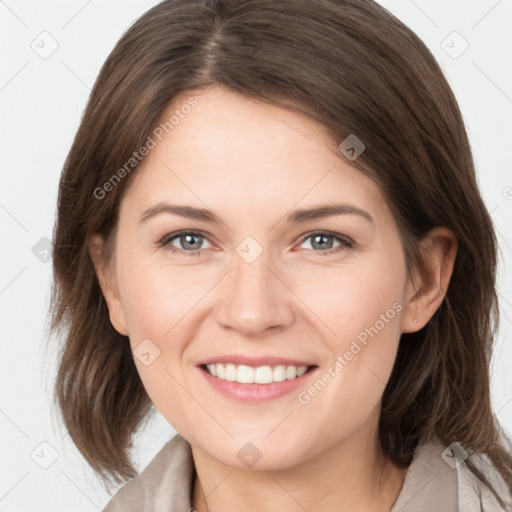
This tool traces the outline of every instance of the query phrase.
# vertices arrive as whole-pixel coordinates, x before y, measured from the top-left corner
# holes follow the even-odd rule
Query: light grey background
[[[78,126],[91,88],[103,62],[121,35],[135,19],[158,2],[109,0],[26,1],[0,0],[0,32],[1,178],[0,203],[1,249],[0,256],[1,368],[0,428],[1,436],[0,511],[99,511],[110,498],[72,443],[63,426],[50,415],[50,396],[55,367],[43,368],[42,350],[52,264],[44,261],[54,222],[58,177]],[[512,0],[428,0],[380,0],[382,4],[418,34],[436,56],[456,94],[468,128],[483,196],[495,222],[501,247],[499,283],[502,322],[493,365],[492,394],[494,407],[502,424],[512,432],[512,349],[511,344],[512,284],[512,176],[510,163],[512,156],[512,30]],[[175,432],[159,414],[137,439],[137,449],[134,453],[138,468],[142,469]]]

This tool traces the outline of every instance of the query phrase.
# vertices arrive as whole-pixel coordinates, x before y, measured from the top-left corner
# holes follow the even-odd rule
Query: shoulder
[[[177,434],[167,443],[161,449],[139,475],[119,489],[107,504],[102,512],[126,512],[135,511],[139,512],[152,511],[165,512],[173,510],[182,510],[186,512],[190,506],[190,499],[195,471],[190,445],[181,435]]]
[[[505,510],[512,511],[512,493],[505,481],[490,459],[486,454],[466,454],[468,459],[487,479],[504,503],[508,505],[509,509],[504,509],[499,504],[496,498],[489,488],[473,473],[467,464],[461,463],[458,469],[458,488],[459,498],[461,505],[460,512],[470,512],[473,510],[481,510],[485,512],[501,511]],[[501,443],[512,458],[512,445],[509,437],[501,429]]]
[[[468,460],[483,473],[505,503],[512,503],[510,491],[500,474],[486,455],[473,453],[469,454],[457,443],[453,443],[448,446],[442,444],[438,438],[427,440],[422,440],[416,448],[413,460],[409,468],[400,494],[391,512],[415,512],[419,511],[426,512],[442,510],[448,512],[496,512],[504,510],[499,504],[494,495],[480,479],[472,472],[467,463]],[[505,442],[505,446],[510,446]]]

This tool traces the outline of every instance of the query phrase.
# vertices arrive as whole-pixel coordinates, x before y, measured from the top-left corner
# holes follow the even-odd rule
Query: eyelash
[[[333,238],[341,244],[340,246],[326,251],[312,250],[320,255],[325,256],[331,255],[354,247],[355,245],[354,241],[347,237],[341,236],[337,234],[326,231],[316,231],[307,234],[302,237],[300,244],[301,244],[308,239],[318,235],[320,235]],[[189,235],[199,236],[206,239],[211,242],[204,232],[196,230],[186,230],[166,235],[159,243],[159,247],[167,247],[173,240],[182,236]],[[188,256],[200,256],[205,249],[200,249],[188,251],[170,246],[171,253],[184,253]]]

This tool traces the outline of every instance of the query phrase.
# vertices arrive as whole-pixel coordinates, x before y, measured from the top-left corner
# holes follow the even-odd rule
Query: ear
[[[105,261],[104,251],[105,243],[102,236],[95,234],[89,238],[88,248],[95,271],[104,297],[109,311],[109,317],[112,324],[116,331],[123,335],[128,336],[128,332],[126,320],[122,304],[119,296],[113,265]]]
[[[402,332],[415,332],[424,327],[441,304],[446,294],[452,274],[458,246],[457,239],[449,229],[442,227],[437,227],[430,231],[421,241],[422,251],[427,258],[426,273],[423,277],[415,273],[414,283],[408,282],[406,295],[409,299],[404,310],[402,318]]]

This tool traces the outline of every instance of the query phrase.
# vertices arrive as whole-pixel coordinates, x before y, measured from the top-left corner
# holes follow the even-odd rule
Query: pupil
[[[324,240],[329,238],[329,237],[321,235],[316,235],[314,238],[314,243],[316,243],[318,239],[324,239]],[[330,245],[327,243],[320,243],[321,248],[322,247],[326,247],[326,245]]]
[[[198,238],[196,235],[185,235],[186,243],[189,243],[191,239]],[[200,242],[196,242],[196,246],[198,243],[200,247]],[[199,247],[197,247],[192,247],[192,249],[195,249]],[[192,243],[191,241],[192,245],[194,245],[193,241]]]

